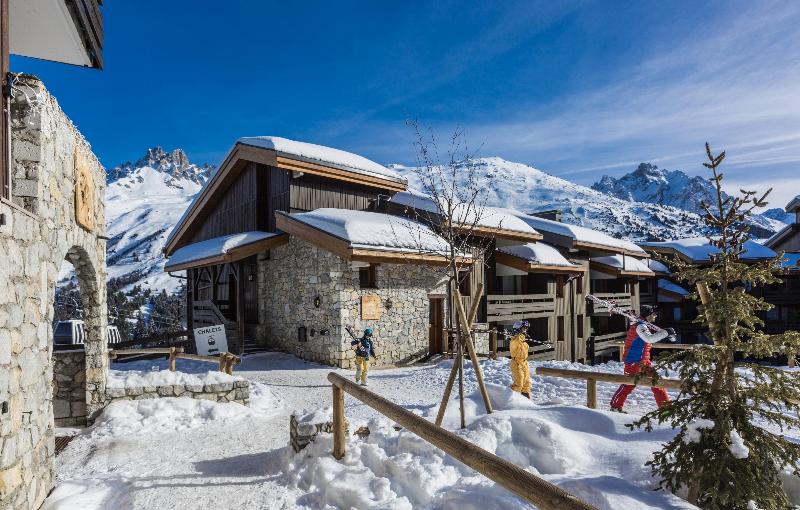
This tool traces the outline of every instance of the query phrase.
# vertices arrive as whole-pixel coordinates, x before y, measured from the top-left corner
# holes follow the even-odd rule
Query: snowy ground
[[[246,357],[236,374],[251,381],[251,408],[178,398],[117,403],[109,407],[94,427],[78,435],[56,460],[57,487],[45,504],[44,509],[186,508],[250,508],[370,508],[399,509],[422,508],[523,508],[526,504],[407,431],[395,431],[390,422],[348,396],[345,412],[353,430],[367,423],[372,433],[367,439],[350,438],[346,459],[337,463],[330,454],[332,443],[330,436],[323,436],[297,456],[288,445],[288,416],[294,410],[319,410],[331,405],[331,388],[325,377],[332,370],[345,374],[349,372],[304,362],[286,354],[270,353]],[[695,508],[669,493],[658,491],[643,462],[673,433],[666,429],[630,432],[624,425],[655,405],[648,389],[637,389],[626,404],[629,415],[605,412],[616,385],[598,384],[599,410],[586,409],[584,382],[533,376],[533,403],[511,392],[507,360],[481,362],[496,412],[484,417],[470,368],[466,372],[468,428],[460,433],[474,443],[548,479],[602,509],[674,509]],[[432,420],[452,362],[372,371],[370,389]],[[155,365],[166,370],[166,360],[114,365],[114,369],[148,371]],[[209,369],[206,364],[179,359],[178,370],[202,375]],[[451,401],[444,425],[455,430],[458,417],[458,401]],[[537,364],[567,368],[590,368],[562,361]],[[610,363],[593,369],[621,373],[621,363]]]

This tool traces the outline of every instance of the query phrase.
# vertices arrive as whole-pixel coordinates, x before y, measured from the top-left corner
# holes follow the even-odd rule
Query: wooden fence
[[[481,448],[459,436],[397,405],[335,373],[330,372],[327,379],[332,383],[334,442],[333,454],[336,459],[342,459],[346,451],[346,432],[344,404],[344,394],[347,393],[370,407],[496,483],[543,510],[597,510],[595,507],[568,493],[559,487]]]
[[[241,363],[241,358],[231,353],[222,353],[218,356],[211,356],[185,353],[182,347],[172,347],[167,348],[126,349],[109,351],[109,356],[115,360],[122,356],[133,355],[131,356],[144,355],[168,355],[170,371],[176,371],[176,359],[188,359],[198,361],[219,363],[219,371],[232,375],[234,365]]]
[[[680,389],[682,381],[673,379],[664,379],[660,378],[654,383],[652,378],[645,375],[635,376],[619,374],[615,374],[593,371],[586,371],[566,369],[536,367],[536,374],[542,376],[585,380],[587,384],[587,407],[594,409],[597,408],[597,382],[620,384],[629,384],[638,386],[655,387],[661,387],[671,389]]]

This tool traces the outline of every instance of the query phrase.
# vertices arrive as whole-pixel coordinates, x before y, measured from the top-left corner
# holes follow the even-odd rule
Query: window
[[[376,265],[370,265],[368,266],[359,268],[359,280],[360,288],[376,288]]]
[[[558,318],[557,316],[557,341],[564,341],[565,337],[565,323],[564,318],[563,316],[559,316]]]
[[[458,289],[462,296],[472,296],[471,287],[471,280],[469,271],[460,271],[458,275],[459,282],[458,283]]]
[[[577,316],[577,337],[580,338],[584,338],[584,315],[580,314],[578,315]]]
[[[673,308],[673,320],[676,321],[681,321],[683,315],[681,306],[677,306]]]
[[[556,297],[561,298],[565,297],[564,296],[564,281],[563,277],[560,276],[556,278]]]
[[[582,295],[583,293],[583,275],[579,275],[576,279],[574,284],[576,289],[576,294],[578,295]],[[582,338],[582,335],[578,335],[581,336]]]

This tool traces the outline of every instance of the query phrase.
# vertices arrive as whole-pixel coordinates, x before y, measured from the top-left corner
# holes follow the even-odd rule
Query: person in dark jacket
[[[630,324],[624,347],[624,373],[628,375],[645,374],[652,373],[652,363],[650,359],[651,344],[655,343],[668,337],[670,333],[674,334],[673,330],[663,330],[653,331],[648,324],[654,323],[657,318],[657,311],[655,307],[647,305],[642,305],[639,319]],[[623,384],[616,391],[611,401],[611,410],[622,412],[625,401],[636,386],[628,384]],[[664,388],[652,387],[652,392],[659,408],[670,400]]]
[[[376,358],[372,337],[374,331],[370,328],[366,328],[363,333],[362,337],[357,339],[355,338],[351,341],[351,345],[355,346],[356,354],[356,367],[355,382],[359,383],[363,386],[367,386],[367,375],[369,367],[369,363],[370,357]]]

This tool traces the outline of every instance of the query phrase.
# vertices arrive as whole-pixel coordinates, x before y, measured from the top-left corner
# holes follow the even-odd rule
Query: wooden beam
[[[537,367],[536,372],[537,375],[563,378],[588,380],[591,379],[601,382],[620,384],[629,384],[638,386],[657,387],[672,389],[681,389],[681,380],[659,378],[654,384],[653,378],[643,374],[638,376],[606,373],[602,372],[565,369]]]
[[[654,272],[629,271],[620,269],[609,265],[594,261],[590,261],[590,268],[593,270],[599,271],[610,275],[620,277],[629,276],[654,277]]]
[[[544,239],[540,233],[523,232],[499,227],[489,227],[476,225],[456,223],[453,227],[460,231],[472,232],[475,236],[490,238],[497,237],[510,240],[525,242],[534,242]]]
[[[365,174],[353,169],[339,168],[334,166],[311,162],[299,159],[295,156],[279,152],[276,153],[277,167],[288,170],[312,174],[330,178],[341,181],[365,185],[391,191],[405,191],[408,185],[389,179]]]
[[[554,272],[573,273],[581,273],[586,271],[586,268],[579,266],[570,267],[538,264],[533,264],[522,258],[502,252],[498,251],[494,253],[496,262],[516,269],[530,273],[544,273],[549,274]]]
[[[10,198],[10,155],[8,151],[10,133],[9,133],[7,120],[10,113],[10,104],[8,99],[4,95],[0,94],[0,199],[6,199]],[[0,84],[4,88],[7,81],[7,74],[9,70],[9,0],[0,0]]]
[[[650,255],[645,251],[640,252],[628,250],[621,248],[595,243],[580,241],[572,241],[572,247],[589,251],[594,251],[612,254],[622,254],[632,256],[639,258],[650,258]]]

